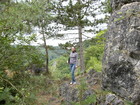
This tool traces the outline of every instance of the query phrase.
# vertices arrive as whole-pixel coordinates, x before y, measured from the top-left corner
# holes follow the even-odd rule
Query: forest
[[[105,42],[106,40],[104,36],[107,34],[107,25],[112,9],[110,6],[110,0],[0,0],[0,65],[0,105],[60,105],[52,102],[54,100],[48,101],[49,97],[56,97],[57,100],[61,99],[58,94],[59,86],[65,81],[70,81],[71,77],[69,68],[69,64],[67,62],[69,55],[71,51],[71,47],[75,46],[79,56],[79,66],[76,70],[75,76],[78,77],[87,73],[91,70],[95,70],[97,72],[102,72],[102,61],[104,52]],[[77,33],[71,40],[66,34],[60,33],[60,31],[74,30],[76,29]],[[49,45],[49,41],[51,38],[54,43],[61,39],[62,42],[65,40],[66,37],[69,41],[65,43],[58,43],[57,47],[54,45]],[[72,105],[88,105],[82,101],[77,104]],[[82,81],[79,86],[82,90]],[[62,105],[68,105],[64,102],[61,102]],[[37,43],[40,37],[41,43]],[[92,34],[91,37],[87,35]]]

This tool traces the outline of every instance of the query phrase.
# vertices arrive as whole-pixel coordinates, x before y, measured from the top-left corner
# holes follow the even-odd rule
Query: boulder
[[[96,84],[100,84],[101,80],[101,75],[102,77],[101,72],[96,72],[95,70],[91,69],[87,74],[86,79],[89,86],[92,87],[96,85]]]
[[[59,89],[59,96],[63,97],[64,98],[63,101],[68,105],[73,105],[75,103],[80,101],[80,89],[76,87],[78,86],[74,85],[73,86],[67,83],[65,83],[61,85]],[[88,99],[86,98],[94,94],[93,90],[89,89],[85,90],[84,89],[82,96],[82,101]]]
[[[111,105],[109,104],[114,105],[125,105],[124,102],[124,101],[114,94],[110,94],[112,93],[108,94],[107,93],[104,105]]]

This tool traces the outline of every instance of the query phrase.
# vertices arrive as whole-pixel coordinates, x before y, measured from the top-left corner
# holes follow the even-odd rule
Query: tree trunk
[[[44,31],[44,29],[42,27],[43,31],[43,35],[42,33],[43,37],[44,45],[46,56],[45,55],[46,59],[45,57],[46,66],[45,69],[46,67],[46,71],[47,75],[49,72],[48,63],[49,65],[48,56],[48,48],[46,43],[46,39]]]
[[[81,9],[79,10],[78,19],[78,28],[79,40],[80,54],[80,68],[82,73],[86,72],[85,71],[85,66],[83,52],[83,48],[82,35],[82,30],[81,17]],[[79,4],[80,6],[81,4],[81,0],[77,0]]]
[[[83,54],[83,49],[82,36],[82,28],[79,24],[78,29],[79,39],[80,53],[80,68],[82,73],[84,73],[85,69],[84,59]]]

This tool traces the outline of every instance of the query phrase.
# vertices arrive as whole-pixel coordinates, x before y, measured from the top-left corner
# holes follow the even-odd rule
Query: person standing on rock
[[[75,75],[75,69],[77,68],[78,60],[78,53],[76,51],[75,47],[72,47],[71,50],[70,56],[68,62],[70,65],[71,74],[72,80],[70,83],[71,84],[76,84]]]

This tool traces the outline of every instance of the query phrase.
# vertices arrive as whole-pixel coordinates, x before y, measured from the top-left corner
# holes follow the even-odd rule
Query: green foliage
[[[87,83],[84,81],[86,81],[85,78],[81,78],[80,81],[80,85],[78,85],[79,95],[79,102],[72,102],[73,105],[89,105],[95,103],[96,103],[96,95],[95,94],[89,95],[91,96],[85,97],[87,98],[83,100],[83,97],[84,93],[88,88]]]
[[[19,105],[17,104],[25,105],[30,102],[27,100],[34,101],[32,100],[33,98],[34,97],[30,96],[29,90],[27,93],[28,88],[26,88],[26,93],[25,90],[23,87],[25,86],[22,86],[27,84],[23,83],[25,84],[21,84],[26,81],[21,81],[24,79],[20,79],[20,81],[18,77],[18,79],[14,78],[14,80],[5,78],[1,78],[0,84],[2,84],[4,88],[3,89],[0,95],[0,104],[4,103],[3,102],[7,105]],[[31,93],[32,96],[33,94]],[[21,77],[23,77],[22,75]],[[32,103],[31,101],[30,103]]]
[[[79,92],[79,101],[80,105],[82,105],[83,97],[83,95],[86,89],[87,89],[87,85],[84,78],[81,78],[80,81],[80,85],[78,86]]]
[[[88,71],[89,70],[93,69],[99,72],[101,72],[102,68],[102,59],[104,50],[104,46],[105,38],[104,36],[107,31],[108,30],[102,30],[104,31],[100,31],[99,34],[98,32],[95,38],[91,39],[92,41],[94,40],[93,44],[87,48],[86,48],[84,57],[85,57],[86,70]],[[86,42],[86,45],[88,45],[88,42]],[[91,43],[89,40],[89,44]]]
[[[99,31],[96,36],[95,38],[96,40],[96,44],[104,44],[105,40],[104,34],[105,35],[107,31],[105,28],[105,30]]]
[[[85,78],[80,78],[80,85],[78,87],[79,90],[84,91],[87,89],[87,83],[84,81],[86,81]],[[83,92],[80,93],[83,94]]]
[[[111,6],[111,0],[107,0],[103,3],[104,7],[104,12],[107,13],[112,13],[113,11],[112,7]]]
[[[57,46],[48,46],[49,62],[50,61],[56,59],[64,54],[67,54],[67,51],[66,50],[61,48]],[[37,50],[38,48],[38,52],[43,55],[45,55],[45,51],[44,47],[40,46],[34,46]],[[43,60],[44,58],[43,59],[41,55],[37,55],[41,57],[42,58],[39,58]]]
[[[27,5],[23,3],[24,4],[20,3],[8,3],[10,4],[6,4],[1,12],[0,17],[0,35],[2,31],[4,37],[14,41],[14,39],[15,41],[17,37],[23,37],[21,38],[26,37],[22,35],[24,34],[31,33],[32,29],[31,25],[28,24],[28,21],[25,21],[31,16],[32,12],[28,10],[30,10],[30,7]]]
[[[88,10],[91,9],[91,4],[94,2],[91,0],[82,2],[81,0],[77,0],[74,4],[73,0],[65,0],[65,1],[60,1],[57,3],[56,10],[58,15],[57,18],[58,23],[64,24],[65,26],[70,27],[74,27],[79,25],[83,27],[88,25],[90,24],[90,20],[85,16],[88,16],[92,14],[92,11],[90,14]],[[68,5],[64,6],[63,3],[66,1],[68,2]]]
[[[0,81],[0,102],[4,100],[7,105],[35,105],[37,100],[37,95],[43,90],[49,93],[55,94],[54,93],[57,87],[52,87],[52,78],[48,76],[48,77],[42,76],[44,75],[39,76],[35,76],[26,70],[33,67],[34,65],[39,68],[44,67],[45,55],[40,47],[36,47],[30,45],[32,41],[36,41],[36,34],[34,34],[34,29],[39,29],[39,33],[45,35],[44,39],[52,38],[56,38],[57,34],[54,32],[59,32],[54,29],[58,29],[58,27],[50,27],[49,25],[53,22],[57,20],[58,23],[64,23],[64,25],[72,27],[77,26],[81,24],[82,27],[91,23],[84,17],[89,15],[87,11],[85,11],[91,3],[91,1],[84,3],[77,2],[73,5],[71,0],[70,0],[69,5],[63,8],[59,8],[58,12],[61,12],[56,19],[52,11],[54,6],[52,4],[53,0],[32,0],[32,2],[9,2],[0,4],[0,51]],[[90,45],[87,41],[86,47],[87,45],[88,47],[85,52],[85,54],[87,69],[91,69],[92,68],[98,71],[101,71],[101,62],[103,50],[104,43],[104,39],[103,35],[106,31],[101,31],[97,36],[90,41]],[[59,56],[54,54],[52,50],[49,51],[51,63],[50,61],[50,67],[53,78],[58,80],[66,78],[70,78],[69,63],[67,65],[68,55],[60,56],[65,50],[58,51],[58,48],[55,53],[61,53]],[[90,96],[85,100],[79,100],[83,105],[91,103],[96,102],[95,97],[97,96],[93,95],[94,96]],[[86,83],[82,79],[79,87],[80,91],[79,97],[81,97],[83,93],[87,88]],[[14,76],[10,77],[5,73],[5,69],[14,74]],[[72,46],[72,44],[67,43],[67,45],[62,47],[66,47],[68,45]],[[15,42],[19,42],[16,46]],[[60,36],[62,35],[57,35]]]
[[[85,49],[93,45],[103,45],[105,41],[105,39],[104,35],[106,34],[107,30],[101,30],[103,31],[99,31],[96,35],[96,37],[94,37],[88,40],[86,40],[82,43],[84,43],[84,47]]]
[[[1,51],[1,61],[0,59],[1,67],[0,66],[1,70],[9,69],[12,70],[22,70],[29,66],[30,64],[30,66],[34,64],[40,66],[38,67],[43,66],[44,59],[43,58],[44,55],[39,52],[38,49],[34,48],[36,47],[30,46],[21,45],[13,46],[9,45],[5,46],[3,44],[3,47],[0,47]],[[8,47],[8,49],[3,48],[5,47]]]
[[[89,105],[95,103],[96,103],[96,95],[94,94],[89,96],[88,96],[85,100],[81,101],[81,104],[80,102],[74,103],[74,105]]]
[[[33,46],[29,46],[26,44],[30,44],[31,41],[35,41],[36,39],[36,35],[31,33],[33,30],[33,28],[29,22],[31,22],[33,19],[33,13],[35,13],[31,6],[27,5],[29,4],[25,2],[14,3],[16,2],[8,2],[4,4],[3,5],[2,3],[3,7],[0,12],[1,12],[0,17],[0,53],[1,51],[0,58],[0,71],[2,71],[6,69],[15,70],[22,70],[29,66],[27,65],[33,64],[42,65],[44,61],[43,60],[45,59],[41,59],[43,55],[35,48]],[[18,45],[14,45],[15,41],[17,42],[18,40]]]
[[[6,105],[10,105],[10,102],[13,101],[14,97],[11,95],[11,93],[10,93],[10,88],[6,88],[4,89],[0,92],[0,102],[2,102],[3,101],[4,104],[6,104]],[[6,103],[5,100],[7,100]],[[8,100],[7,99],[8,99]]]
[[[20,71],[25,72],[26,68],[32,67],[32,65],[36,65],[38,67],[42,67],[44,62],[44,55],[41,53],[39,51],[36,47],[32,46],[24,45],[11,45],[8,43],[10,42],[5,39],[3,39],[0,43],[0,52],[1,50],[0,58],[1,56],[0,63],[0,86],[2,86],[2,88],[0,90],[0,104],[2,100],[3,101],[7,104],[5,105],[13,105],[11,104],[18,105],[28,105],[24,103],[31,103],[35,100],[34,97],[34,93],[30,93],[30,91],[31,87],[29,88],[28,89],[29,84],[31,84],[28,79],[30,79],[29,76],[25,76],[24,72],[23,75]],[[6,74],[5,70],[8,70],[10,77]],[[27,85],[27,86],[25,89],[24,87]],[[26,90],[28,91],[25,91]]]
[[[125,101],[124,105],[133,105],[135,104],[129,101]]]
[[[29,72],[24,72],[22,73],[17,73],[14,77],[9,79],[5,78],[1,78],[0,83],[0,84],[2,87],[0,89],[0,105],[2,101],[5,101],[6,104],[4,105],[36,105],[37,100],[38,102],[38,97],[39,97],[38,95],[43,92],[46,94],[48,92],[49,95],[51,91],[52,93],[52,83],[50,83],[51,81],[51,77],[49,76],[47,77],[43,75],[37,76],[29,74]],[[53,91],[54,93],[54,90]]]
[[[60,57],[52,61],[51,60],[50,67],[50,71],[52,72],[52,76],[56,79],[70,78],[68,77],[70,77],[70,73],[69,64],[67,62],[68,58],[64,56],[60,56]]]
[[[117,16],[114,20],[114,22],[118,22],[119,21],[124,20],[131,17],[132,16],[138,16],[140,12],[138,11],[136,11],[132,9],[133,10],[129,9],[131,10],[128,10],[124,13],[125,12],[121,13],[123,12],[118,12],[116,13],[120,16],[118,18]]]
[[[32,68],[34,65],[39,68],[42,68],[44,65],[44,54],[42,54],[38,47],[35,47],[30,45],[32,41],[36,41],[36,34],[33,34],[35,29],[38,27],[44,27],[50,30],[52,30],[51,32],[47,32],[45,28],[45,34],[50,35],[52,35],[54,30],[50,28],[48,28],[48,24],[50,23],[52,18],[50,14],[51,9],[50,9],[52,5],[47,2],[49,0],[42,0],[40,1],[32,0],[32,2],[6,2],[0,3],[0,56],[0,77],[2,80],[0,79],[0,87],[1,87],[0,91],[2,96],[0,96],[0,103],[3,99],[5,101],[7,105],[17,104],[18,105],[34,105],[35,103],[35,95],[37,91],[42,90],[46,90],[41,88],[46,85],[43,78],[39,77],[38,78],[34,77],[26,71],[25,70]],[[8,77],[8,73],[7,75],[5,71],[6,69],[10,74],[11,72],[11,77]],[[42,30],[40,33],[42,34]],[[18,42],[18,44],[14,43]],[[39,89],[36,88],[39,87]],[[12,75],[14,74],[15,76]]]
[[[85,50],[85,59],[86,69],[89,70],[94,69],[99,72],[102,70],[102,60],[104,48],[104,45],[95,45],[91,46]]]
[[[126,18],[122,16],[122,17],[115,19],[114,22],[120,21]]]
[[[86,67],[88,68],[86,68],[88,71],[92,69],[96,70],[97,72],[101,72],[102,70],[102,65],[101,61],[97,60],[98,59],[94,57],[90,57],[90,60],[88,61]]]

